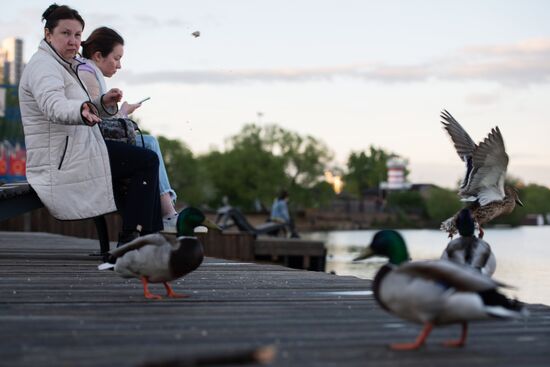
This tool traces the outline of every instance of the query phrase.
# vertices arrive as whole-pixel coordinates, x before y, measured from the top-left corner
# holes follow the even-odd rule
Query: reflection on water
[[[504,290],[509,296],[518,298],[524,302],[550,304],[550,225],[540,227],[498,228],[487,228],[484,239],[490,244],[497,260],[497,268],[493,278],[518,288],[514,290]],[[327,248],[327,272],[333,272],[339,275],[353,275],[361,278],[372,279],[378,268],[386,262],[383,258],[374,258],[353,264],[352,259],[370,242],[376,230],[362,230],[360,231],[345,231],[317,232],[305,234],[304,238],[325,241]],[[439,258],[448,241],[445,233],[437,230],[400,230],[409,248],[410,257],[415,260]]]

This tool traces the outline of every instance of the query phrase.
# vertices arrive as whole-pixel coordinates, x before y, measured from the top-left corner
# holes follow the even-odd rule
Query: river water
[[[497,268],[493,277],[500,281],[518,288],[513,290],[503,290],[508,296],[517,298],[524,302],[550,305],[550,226],[526,226],[515,228],[486,228],[484,239],[490,244],[497,261]],[[313,232],[302,235],[304,239],[321,240],[325,242],[327,249],[327,260],[326,271],[335,273],[339,275],[351,275],[371,280],[380,266],[387,261],[381,258],[374,258],[355,263],[351,262],[360,250],[369,244],[376,230],[358,230],[354,231]],[[438,230],[399,230],[408,245],[409,253],[413,260],[418,260],[439,258],[448,241],[446,234]]]

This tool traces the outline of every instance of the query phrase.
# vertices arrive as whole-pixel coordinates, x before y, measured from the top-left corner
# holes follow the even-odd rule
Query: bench
[[[22,182],[10,183],[4,184],[0,186],[0,222],[18,216],[36,209],[42,208],[44,206],[35,192],[27,182],[23,181]],[[110,250],[110,246],[106,221],[105,216],[101,215],[93,218],[95,224],[100,247],[100,256],[104,255]]]
[[[256,237],[259,235],[266,235],[277,236],[281,232],[286,233],[286,228],[285,224],[274,222],[268,222],[255,226],[249,223],[245,216],[237,209],[228,207],[218,210],[216,219],[216,223],[224,230],[229,228],[235,226],[242,232],[248,233]]]

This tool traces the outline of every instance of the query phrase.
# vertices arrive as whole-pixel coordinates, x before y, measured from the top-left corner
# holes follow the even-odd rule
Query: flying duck
[[[463,128],[448,111],[444,110],[441,114],[442,123],[449,134],[459,156],[466,163],[466,173],[459,190],[459,195],[462,201],[467,202],[480,231],[480,239],[484,235],[482,225],[501,215],[511,213],[517,204],[523,206],[516,189],[510,186],[505,186],[506,172],[509,159],[505,149],[503,137],[498,127],[493,128],[487,137],[477,145]],[[456,215],[441,223],[441,229],[447,232],[451,238],[456,232]]]
[[[376,255],[387,257],[390,261],[377,272],[373,282],[373,292],[376,300],[383,309],[403,319],[425,325],[415,342],[410,343],[392,344],[391,348],[397,350],[406,350],[417,349],[423,345],[434,326],[457,323],[462,324],[462,333],[459,339],[446,342],[445,346],[460,347],[465,344],[469,321],[495,318],[499,319],[516,318],[523,316],[526,312],[520,302],[508,299],[496,290],[504,285],[468,267],[444,260],[437,260],[409,262],[409,256],[405,242],[398,232],[391,230],[384,230],[376,233],[371,244],[354,260],[360,260]]]
[[[110,251],[110,258],[108,262],[99,266],[99,270],[112,269],[123,278],[139,278],[143,285],[145,299],[162,299],[160,295],[150,293],[148,289],[148,283],[163,283],[167,292],[167,297],[176,298],[184,298],[189,296],[175,293],[168,282],[182,277],[198,268],[203,260],[203,246],[194,234],[195,227],[204,226],[215,229],[220,228],[206,217],[200,210],[192,207],[187,207],[180,212],[176,225],[177,231],[177,241],[171,241],[165,236],[158,233],[142,236],[120,247]]]

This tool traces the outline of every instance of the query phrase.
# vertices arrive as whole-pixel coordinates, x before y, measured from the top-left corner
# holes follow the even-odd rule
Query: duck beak
[[[360,252],[359,256],[358,256],[352,260],[354,261],[357,261],[365,259],[374,255],[374,253],[371,248],[370,246]]]
[[[518,198],[515,199],[515,200],[517,204],[523,207],[524,205],[520,199]]]
[[[205,218],[201,225],[206,226],[206,227],[211,229],[215,229],[219,231],[222,231],[222,229],[215,223],[209,219],[207,218]]]

